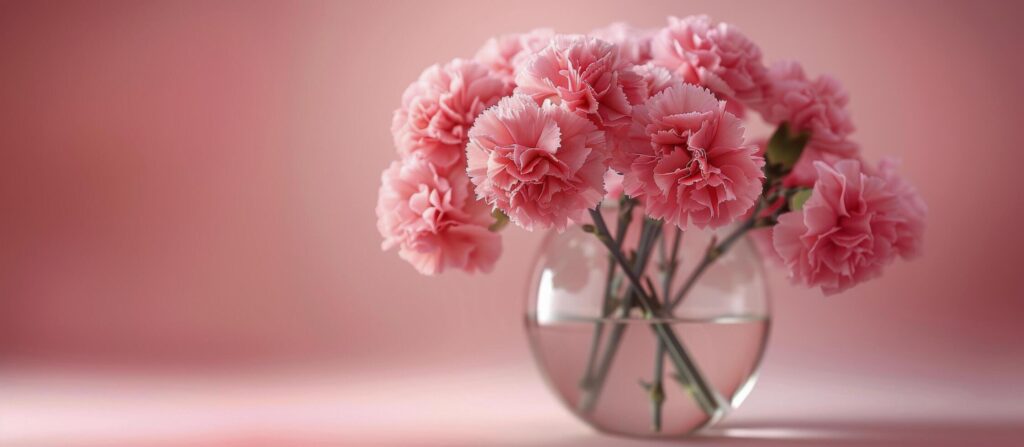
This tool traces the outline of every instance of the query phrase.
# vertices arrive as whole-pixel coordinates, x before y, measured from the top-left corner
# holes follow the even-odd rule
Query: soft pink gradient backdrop
[[[905,175],[918,186],[931,208],[924,258],[891,266],[886,276],[833,299],[789,286],[778,271],[773,285],[777,317],[767,364],[848,380],[900,376],[934,383],[966,398],[956,404],[981,411],[993,399],[1024,399],[1020,386],[1003,390],[1024,373],[1024,282],[1022,278],[1024,202],[1019,185],[1024,164],[1021,7],[1010,2],[584,2],[245,2],[3,3],[0,7],[0,365],[58,365],[62,368],[109,366],[179,370],[294,366],[354,369],[470,366],[495,363],[530,366],[521,324],[526,272],[540,236],[513,228],[505,233],[505,253],[493,275],[421,277],[393,253],[380,252],[373,211],[380,171],[395,157],[388,128],[403,89],[426,65],[472,54],[488,36],[546,26],[561,32],[584,32],[620,19],[644,27],[662,26],[665,16],[704,12],[737,25],[760,44],[769,60],[797,57],[811,72],[836,74],[850,90],[858,140],[872,161],[889,154],[903,158]]]

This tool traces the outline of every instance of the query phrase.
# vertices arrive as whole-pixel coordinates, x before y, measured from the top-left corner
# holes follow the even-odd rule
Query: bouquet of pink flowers
[[[423,274],[434,275],[449,269],[490,272],[501,252],[500,231],[508,221],[527,230],[565,230],[574,224],[598,237],[628,281],[633,299],[626,302],[653,317],[665,316],[687,292],[692,281],[659,301],[652,283],[621,249],[622,225],[610,230],[599,209],[603,200],[615,202],[623,209],[643,211],[645,236],[649,242],[665,228],[733,229],[709,248],[691,280],[745,234],[755,234],[773,258],[780,259],[794,281],[832,295],[876,276],[896,257],[910,258],[920,250],[926,207],[914,188],[896,174],[894,163],[872,164],[862,159],[858,145],[850,137],[855,128],[846,107],[849,98],[837,79],[826,75],[810,78],[796,61],[765,65],[759,47],[730,24],[714,22],[704,15],[669,19],[666,28],[641,31],[619,23],[587,35],[561,35],[545,29],[489,39],[472,59],[458,59],[428,68],[405,90],[391,128],[400,158],[384,171],[376,213],[384,249],[397,247],[399,255]],[[702,391],[700,377],[668,325],[655,329],[670,358],[702,407],[711,412],[717,403]],[[764,140],[745,135],[744,120],[757,117],[777,128]]]

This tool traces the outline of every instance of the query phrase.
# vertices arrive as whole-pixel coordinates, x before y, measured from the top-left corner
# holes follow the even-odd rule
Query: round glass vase
[[[541,246],[533,268],[526,314],[527,332],[536,363],[550,387],[569,411],[600,432],[637,437],[681,437],[716,423],[740,405],[753,386],[769,333],[769,298],[761,258],[748,238],[740,239],[708,266],[679,301],[673,300],[706,254],[713,237],[719,240],[732,230],[727,228],[714,232],[689,229],[681,234],[675,273],[666,279],[676,234],[675,226],[665,225],[655,243],[647,245],[650,256],[644,271],[662,308],[657,316],[641,306],[621,268],[609,269],[609,252],[599,239],[579,226],[547,234]],[[634,263],[643,226],[641,209],[636,211],[622,243],[624,253]],[[601,213],[615,232],[617,210],[608,208]],[[665,294],[665,280],[672,282]]]

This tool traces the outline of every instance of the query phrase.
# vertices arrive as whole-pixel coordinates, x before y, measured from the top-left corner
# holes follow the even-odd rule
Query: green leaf
[[[791,197],[789,202],[790,210],[794,211],[798,211],[802,209],[806,201],[811,197],[812,191],[811,189],[804,188],[799,190]]]
[[[772,135],[767,144],[766,153],[766,157],[769,164],[773,166],[783,174],[788,173],[795,165],[799,159],[810,137],[809,132],[801,132],[794,135],[791,131],[788,123],[783,122]]]
[[[508,216],[499,209],[495,208],[492,212],[492,216],[495,220],[489,227],[489,231],[495,232],[499,231],[505,227],[510,221]]]
[[[653,403],[658,404],[663,402],[666,400],[663,386],[660,382],[656,382],[645,388],[649,391],[649,396],[652,402]]]

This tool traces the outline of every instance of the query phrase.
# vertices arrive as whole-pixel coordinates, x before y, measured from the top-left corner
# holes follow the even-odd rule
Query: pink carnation
[[[725,23],[713,24],[709,17],[701,15],[682,18],[670,17],[668,26],[657,33],[652,41],[652,61],[677,73],[687,82],[707,87],[721,99],[729,101],[730,110],[742,111],[740,104],[756,106],[764,99],[770,85],[760,49],[750,40],[733,26]]]
[[[440,274],[447,268],[457,268],[471,273],[477,271],[490,272],[501,252],[501,241],[499,236],[487,228],[493,222],[487,207],[473,199],[468,178],[462,170],[453,170],[446,175],[440,174],[436,168],[422,157],[414,156],[395,162],[383,173],[376,211],[379,231],[384,238],[382,249],[399,246],[399,255],[424,275]]]
[[[810,131],[810,141],[787,183],[791,185],[812,185],[817,173],[813,163],[819,160],[831,165],[843,158],[855,158],[859,150],[858,145],[847,138],[855,128],[846,109],[848,95],[837,80],[827,75],[809,81],[800,65],[794,62],[782,62],[774,65],[771,70],[772,88],[770,99],[763,104],[762,110],[765,120],[776,125],[786,121],[794,131]]]
[[[528,95],[540,105],[549,102],[588,118],[602,130],[614,127],[625,127],[629,125],[632,105],[642,102],[646,97],[645,85],[640,76],[633,72],[628,62],[620,60],[616,48],[613,44],[591,37],[579,35],[559,35],[554,38],[549,46],[534,54],[520,67],[516,77],[516,94]]]
[[[635,66],[634,71],[643,79],[649,97],[654,96],[671,87],[683,85],[682,80],[676,75],[665,68],[651,63]]]
[[[618,49],[620,60],[636,65],[646,64],[651,58],[651,43],[655,30],[636,28],[626,23],[616,22],[606,27],[592,31],[589,35],[614,44]]]
[[[564,230],[571,220],[580,220],[587,209],[594,207],[604,195],[603,178],[608,165],[608,155],[603,134],[588,120],[552,104],[538,105],[528,97],[517,95],[502,100],[498,105],[484,112],[470,131],[470,142],[467,148],[468,173],[476,188],[477,195],[506,213],[514,223],[528,230],[550,228]]]
[[[625,194],[644,200],[648,214],[684,228],[690,223],[700,228],[724,226],[747,213],[761,193],[764,159],[756,154],[756,146],[744,145],[743,129],[740,119],[725,110],[725,104],[706,89],[688,84],[667,89],[636,109],[635,121],[626,143],[617,148],[614,154],[613,167],[624,174]]]
[[[443,66],[435,65],[425,70],[416,82],[410,85],[403,94],[402,105],[394,114],[392,128],[395,145],[403,156],[418,154],[443,170],[447,170],[461,163],[468,132],[478,114],[511,92],[498,77],[492,76],[486,67],[474,61],[456,59]]]
[[[886,181],[890,189],[900,200],[904,218],[896,227],[898,236],[895,246],[901,257],[909,259],[920,255],[927,210],[927,205],[911,184],[897,174],[898,162],[889,158],[884,158],[879,165],[878,175]]]
[[[906,205],[924,205],[901,180],[870,175],[864,172],[860,162],[855,160],[840,160],[833,167],[821,162],[814,163],[819,175],[811,196],[804,204],[802,210],[783,214],[774,229],[773,242],[777,253],[782,257],[794,280],[808,286],[819,286],[827,294],[837,293],[863,281],[879,276],[883,267],[897,255],[908,256],[919,246],[924,222],[919,225],[917,212]]]
[[[551,29],[536,29],[526,33],[516,34],[508,34],[489,39],[485,43],[477,52],[474,59],[486,66],[510,85],[514,85],[515,67],[535,52],[540,50],[547,46],[554,34]]]

